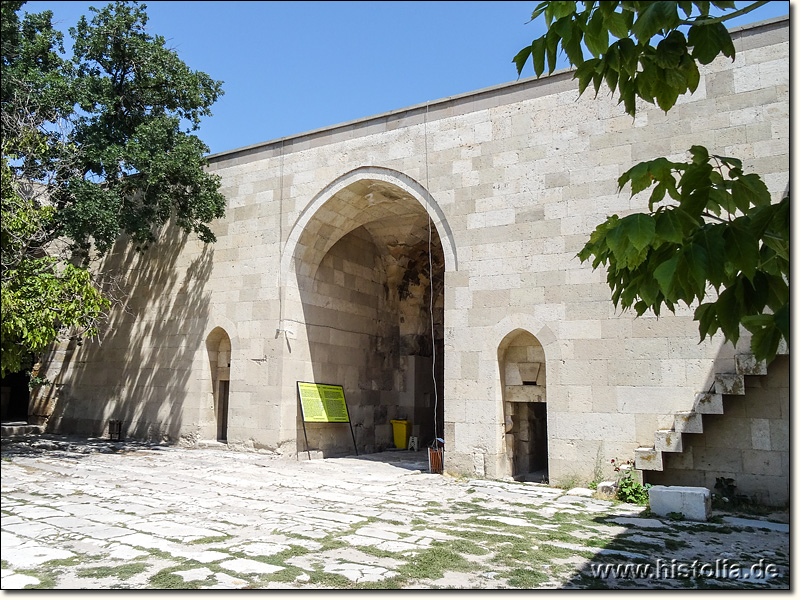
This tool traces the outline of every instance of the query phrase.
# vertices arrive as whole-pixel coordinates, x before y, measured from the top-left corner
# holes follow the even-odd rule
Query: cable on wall
[[[432,354],[432,377],[434,393],[434,411],[433,415],[434,425],[434,439],[433,446],[438,449],[439,445],[438,438],[438,391],[436,375],[436,351],[435,334],[434,311],[434,298],[432,248],[432,224],[431,213],[432,207],[428,197],[428,247],[430,291],[429,306],[431,332]],[[428,141],[427,128],[429,106],[429,102],[426,101],[424,120],[424,141],[425,163],[425,189],[430,197]]]

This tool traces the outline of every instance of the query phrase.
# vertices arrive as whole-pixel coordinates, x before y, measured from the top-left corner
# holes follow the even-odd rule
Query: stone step
[[[702,414],[692,411],[689,412],[679,412],[675,414],[674,421],[674,425],[673,429],[677,432],[682,433],[703,433]]]
[[[0,436],[5,437],[12,437],[28,435],[40,435],[44,433],[44,426],[40,425],[16,424],[13,425],[7,424],[0,426]]]
[[[723,398],[721,394],[710,392],[705,392],[696,394],[694,411],[701,414],[724,414],[723,403]]]
[[[663,464],[662,453],[654,448],[646,448],[642,447],[635,450],[635,456],[634,463],[637,470],[648,470],[663,471]]]
[[[744,376],[739,374],[727,374],[717,374],[715,377],[714,390],[716,393],[730,395],[744,395],[745,391]]]
[[[682,434],[673,430],[658,430],[655,435],[655,449],[662,452],[683,452],[682,441]]]
[[[767,375],[767,365],[766,361],[757,361],[754,355],[745,353],[735,355],[736,372],[740,375]]]

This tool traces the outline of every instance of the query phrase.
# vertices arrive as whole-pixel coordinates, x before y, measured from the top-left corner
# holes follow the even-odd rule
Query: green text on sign
[[[304,422],[350,422],[342,386],[297,382]]]

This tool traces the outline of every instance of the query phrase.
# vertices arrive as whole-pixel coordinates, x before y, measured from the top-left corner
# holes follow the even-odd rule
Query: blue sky
[[[213,116],[204,120],[198,134],[214,153],[266,141],[516,80],[512,58],[521,48],[543,33],[543,22],[527,23],[538,1],[523,2],[262,2],[166,1],[146,2],[151,33],[163,35],[189,66],[223,82],[224,95],[212,108]],[[103,6],[105,2],[30,1],[22,7],[25,12],[52,10],[59,29],[66,32],[90,6]],[[789,2],[772,2],[731,24],[735,26],[789,13]]]

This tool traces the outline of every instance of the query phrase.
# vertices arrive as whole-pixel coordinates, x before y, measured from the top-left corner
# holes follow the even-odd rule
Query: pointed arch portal
[[[289,236],[282,260],[284,300],[282,328],[295,328],[299,338],[291,351],[315,382],[344,385],[359,452],[373,452],[394,446],[392,420],[411,421],[410,434],[418,436],[422,445],[444,435],[444,272],[455,268],[456,256],[451,234],[440,209],[425,189],[407,176],[373,166],[348,173],[325,188],[303,212]],[[307,423],[309,448],[328,455],[352,452],[352,442],[340,426]],[[298,452],[306,450],[298,420]],[[285,379],[285,389],[294,382]]]

